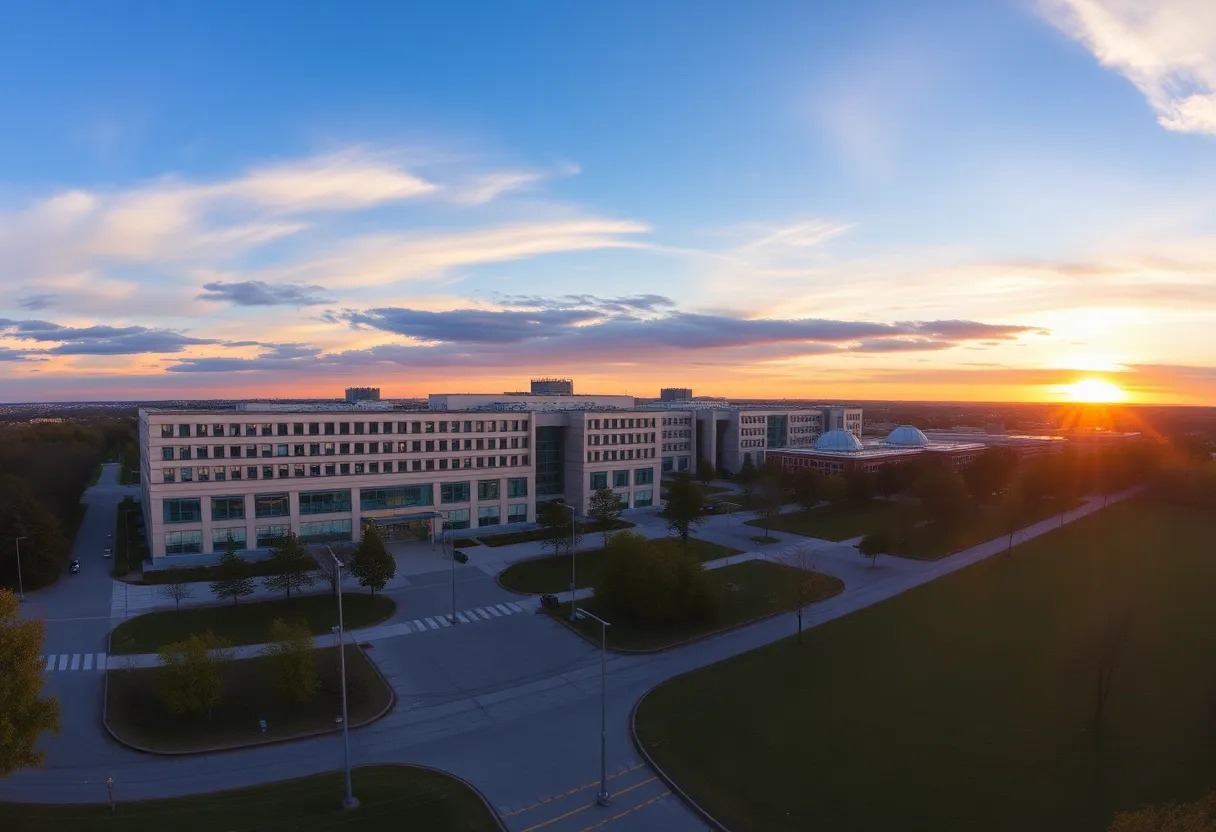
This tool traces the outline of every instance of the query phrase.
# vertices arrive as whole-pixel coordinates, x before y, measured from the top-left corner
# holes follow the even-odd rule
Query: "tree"
[[[336,599],[339,591],[341,582],[351,573],[350,569],[344,571],[327,551],[325,555],[316,559],[318,576],[321,582],[329,584],[332,593]],[[335,552],[339,559],[353,566],[354,548],[349,553]]]
[[[879,554],[889,553],[895,548],[897,533],[893,527],[887,526],[881,526],[863,537],[857,548],[861,555],[871,558],[871,568],[876,567],[876,559]]]
[[[14,593],[0,589],[0,668],[4,669],[0,674],[0,732],[0,780],[19,769],[40,766],[46,753],[36,748],[42,734],[48,730],[58,735],[60,727],[60,711],[57,699],[40,697],[45,679],[40,655],[43,650],[45,623],[37,619],[20,620],[18,599]]]
[[[817,505],[821,497],[821,490],[822,476],[812,468],[805,468],[800,470],[793,476],[792,489],[794,500],[805,510],[810,510]]]
[[[277,618],[271,624],[268,645],[262,653],[270,659],[274,669],[276,682],[282,693],[291,701],[301,705],[311,701],[315,696],[318,682],[316,657],[311,629],[306,621],[300,620],[290,623]]]
[[[68,550],[59,519],[43,502],[39,500],[25,483],[15,476],[0,476],[0,585],[16,588],[19,584],[17,572],[17,546],[20,545],[21,582],[27,591],[51,584],[60,577],[66,565]]]
[[[168,713],[174,716],[207,712],[208,718],[223,699],[223,666],[233,658],[229,643],[209,632],[194,634],[183,640],[165,645],[157,652],[161,663],[157,673],[157,689]]]
[[[228,545],[216,567],[217,579],[210,584],[211,591],[220,601],[231,598],[236,606],[240,597],[246,597],[254,592],[254,579],[249,576],[246,561],[238,555],[235,543],[229,538]]]
[[[875,476],[875,487],[878,493],[885,499],[889,500],[896,494],[906,490],[904,466],[899,463],[880,465]]]
[[[1143,807],[1137,810],[1118,812],[1106,832],[1216,832],[1216,792],[1210,792],[1193,803],[1170,803]]]
[[[356,547],[350,565],[350,572],[354,575],[361,586],[368,587],[373,595],[375,591],[382,590],[387,583],[396,573],[396,562],[392,554],[388,551],[383,539],[373,524],[364,526],[362,539]]]
[[[552,548],[556,555],[564,551],[568,554],[582,541],[582,531],[575,521],[573,508],[557,501],[549,501],[538,506],[537,521],[542,531],[542,547]]]
[[[704,496],[699,486],[689,478],[679,478],[673,482],[669,488],[667,501],[661,515],[666,521],[669,529],[679,536],[686,552],[690,533],[695,526],[705,522]]]
[[[834,505],[838,506],[846,502],[849,496],[848,485],[843,476],[835,473],[824,478],[820,485],[821,497]]]
[[[1025,500],[1020,483],[1014,482],[1006,492],[1002,506],[1005,529],[1008,535],[1007,554],[1011,552],[1012,544],[1014,535],[1021,526],[1025,516]]]
[[[943,468],[927,471],[918,481],[915,487],[916,495],[933,521],[945,527],[952,527],[961,521],[970,504],[970,498],[965,481],[956,473]]]
[[[701,482],[703,486],[708,486],[715,477],[716,473],[712,464],[707,458],[703,457],[698,459],[696,470],[696,479]]]
[[[315,563],[296,533],[289,532],[277,540],[271,548],[271,556],[269,560],[276,573],[263,579],[263,586],[270,590],[284,591],[289,599],[293,590],[298,590],[311,585],[317,580],[313,572]]]
[[[169,570],[169,581],[159,588],[159,594],[166,599],[174,601],[176,610],[180,612],[180,602],[192,596],[192,587],[182,579],[180,570],[172,566]]]
[[[740,485],[745,504],[750,504],[760,473],[752,458],[751,454],[744,454],[744,459],[737,476],[737,480]]]
[[[785,492],[780,476],[775,472],[765,470],[757,482],[755,493],[751,501],[751,508],[756,517],[762,524],[765,538],[769,536],[769,530],[773,519],[777,517],[785,503]]]
[[[1014,483],[1018,465],[1018,457],[1016,452],[1007,447],[996,446],[987,448],[974,459],[966,468],[963,475],[971,494],[980,502],[991,502],[1003,493]]]
[[[634,532],[622,532],[613,536],[606,548],[604,562],[595,586],[595,598],[616,619],[634,624],[659,625],[705,620],[714,613],[713,599],[702,565],[671,539],[649,540]]]
[[[808,549],[799,549],[788,565],[794,569],[771,596],[771,601],[776,608],[790,610],[796,614],[798,626],[798,644],[803,642],[803,621],[806,608],[820,597],[820,590],[813,564],[813,553]]]
[[[869,472],[855,468],[844,473],[847,490],[848,501],[855,504],[863,504],[869,501],[874,496],[874,478]]]
[[[594,523],[604,527],[603,533],[605,547],[607,544],[611,525],[619,516],[623,509],[621,501],[617,494],[609,488],[605,486],[594,491],[588,503],[588,515]]]

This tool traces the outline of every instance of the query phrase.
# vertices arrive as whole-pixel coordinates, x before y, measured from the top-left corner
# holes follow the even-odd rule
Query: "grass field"
[[[363,766],[352,770],[352,789],[362,806],[354,813],[340,806],[345,790],[341,771],[249,788],[172,799],[124,802],[120,784],[113,816],[104,803],[86,805],[0,804],[0,827],[9,832],[99,832],[119,828],[128,832],[161,832],[170,824],[176,832],[218,832],[222,830],[257,830],[273,832],[319,828],[338,828],[355,832],[396,832],[405,828],[434,832],[497,832],[499,826],[478,796],[465,784],[440,772],[409,766]]]
[[[179,752],[232,747],[338,729],[334,717],[342,712],[337,647],[317,649],[317,671],[321,686],[312,702],[298,705],[288,702],[278,690],[270,660],[261,657],[231,661],[224,668],[224,700],[212,715],[175,717],[166,713],[156,691],[157,668],[108,671],[107,720],[112,731],[123,740],[139,747],[165,752]],[[348,644],[346,654],[349,718],[353,727],[371,720],[392,702],[391,690],[359,649]],[[259,719],[267,719],[267,733],[260,732]]]
[[[497,577],[502,586],[520,592],[535,594],[565,591],[569,589],[571,573],[571,558],[567,555],[558,555],[531,559],[514,563]],[[576,552],[576,573],[578,589],[593,586],[598,580],[605,556],[602,548]],[[688,542],[690,554],[702,562],[714,560],[741,552],[737,549],[690,537]]]
[[[921,560],[936,560],[961,550],[1008,534],[1008,526],[999,506],[979,504],[974,513],[966,517],[955,527],[947,529],[935,524],[921,524],[912,529],[905,550],[891,553],[901,556]],[[1036,506],[1025,508],[1018,525],[1024,527],[1061,513],[1061,505],[1048,498]],[[1070,511],[1083,504],[1084,500],[1074,500],[1067,505]]]
[[[499,547],[520,543],[538,541],[544,539],[547,533],[543,528],[524,531],[482,535],[477,538],[481,544],[491,547]],[[584,536],[603,532],[631,528],[635,525],[631,522],[625,520],[619,519],[606,523],[585,523],[579,525],[579,530]],[[567,532],[570,530],[567,524]]]
[[[314,635],[328,634],[337,623],[336,597],[328,593],[254,602],[151,612],[128,619],[114,629],[111,644],[111,654],[150,653],[165,645],[208,630],[237,646],[266,642],[272,621],[277,617],[289,621],[303,619],[308,623]],[[343,625],[349,630],[371,626],[390,618],[396,609],[395,601],[382,595],[343,592]]]
[[[884,524],[894,516],[898,504],[885,500],[873,500],[866,503],[822,506],[811,509],[780,514],[769,523],[770,530],[798,534],[826,540],[839,541],[864,535]],[[746,521],[747,525],[763,528],[763,521],[753,519]]]
[[[764,560],[753,560],[711,570],[705,573],[717,601],[717,614],[712,620],[664,628],[639,627],[620,621],[612,621],[613,616],[592,598],[581,601],[577,605],[613,623],[608,631],[607,644],[611,650],[655,650],[683,642],[714,631],[736,627],[781,610],[771,596],[786,582],[793,567]],[[815,572],[816,600],[822,600],[843,590],[845,584],[835,577]],[[598,646],[601,638],[600,624],[590,619],[573,622],[573,627]],[[547,612],[568,621],[569,604]]]
[[[1216,607],[1211,600],[1216,571],[1213,543],[1216,523],[1204,509],[1134,501],[1107,509],[954,574],[808,631],[801,647],[791,638],[668,681],[646,698],[638,711],[639,736],[658,762],[690,795],[734,832],[754,830],[953,830],[1091,832],[1105,829],[1115,810],[1174,799],[1194,800],[1216,783],[1216,662]],[[1132,614],[1114,671],[1102,732],[1094,730],[1095,694],[1103,649],[1113,644],[1109,622]]]

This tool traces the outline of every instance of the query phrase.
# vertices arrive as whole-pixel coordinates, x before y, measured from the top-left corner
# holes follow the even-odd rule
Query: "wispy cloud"
[[[0,319],[0,336],[15,340],[57,344],[52,347],[34,347],[27,350],[16,350],[21,356],[42,355],[72,356],[89,355],[103,356],[108,355],[165,354],[178,353],[188,347],[202,345],[249,346],[253,342],[226,342],[219,339],[193,337],[169,330],[137,326],[116,327],[107,325],[95,325],[83,327],[70,327],[42,320],[20,320]]]
[[[42,293],[27,296],[19,299],[17,304],[22,308],[34,311],[39,311],[52,306],[57,296],[55,293]]]
[[[1103,66],[1119,72],[1136,86],[1157,114],[1160,125],[1170,131],[1216,135],[1216,4],[1208,0],[1040,0],[1041,13],[1050,23],[1085,46]]]
[[[197,299],[216,302],[225,302],[237,306],[265,306],[286,305],[299,307],[329,303],[334,301],[323,286],[302,284],[269,284],[263,281],[249,280],[251,281],[228,282],[218,281],[204,284],[202,292]]]

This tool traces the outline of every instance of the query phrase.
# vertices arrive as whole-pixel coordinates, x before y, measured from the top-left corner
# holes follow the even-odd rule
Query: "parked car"
[[[103,557],[108,558],[112,557],[112,549],[107,547],[108,548],[103,549]]]
[[[720,514],[726,512],[726,505],[722,503],[705,503],[703,506],[704,513],[708,515]]]
[[[542,607],[549,609],[556,609],[561,605],[557,595],[551,593],[547,593],[542,595],[540,600]]]
[[[81,565],[79,560],[72,560],[69,567],[70,573],[75,574],[80,572]]]

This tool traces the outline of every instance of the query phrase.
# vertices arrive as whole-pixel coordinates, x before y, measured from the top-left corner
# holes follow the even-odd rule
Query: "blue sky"
[[[1136,400],[1205,401],[1216,391],[1211,333],[1216,297],[1216,14],[1205,0],[1075,0],[860,3],[61,3],[0,5],[0,214],[0,398],[11,400],[200,394],[325,393],[362,381],[408,396],[447,386],[515,386],[530,373],[569,372],[603,389],[687,383],[706,393],[876,398],[1058,398],[1081,373],[1115,380]],[[663,302],[611,302],[654,294]]]

